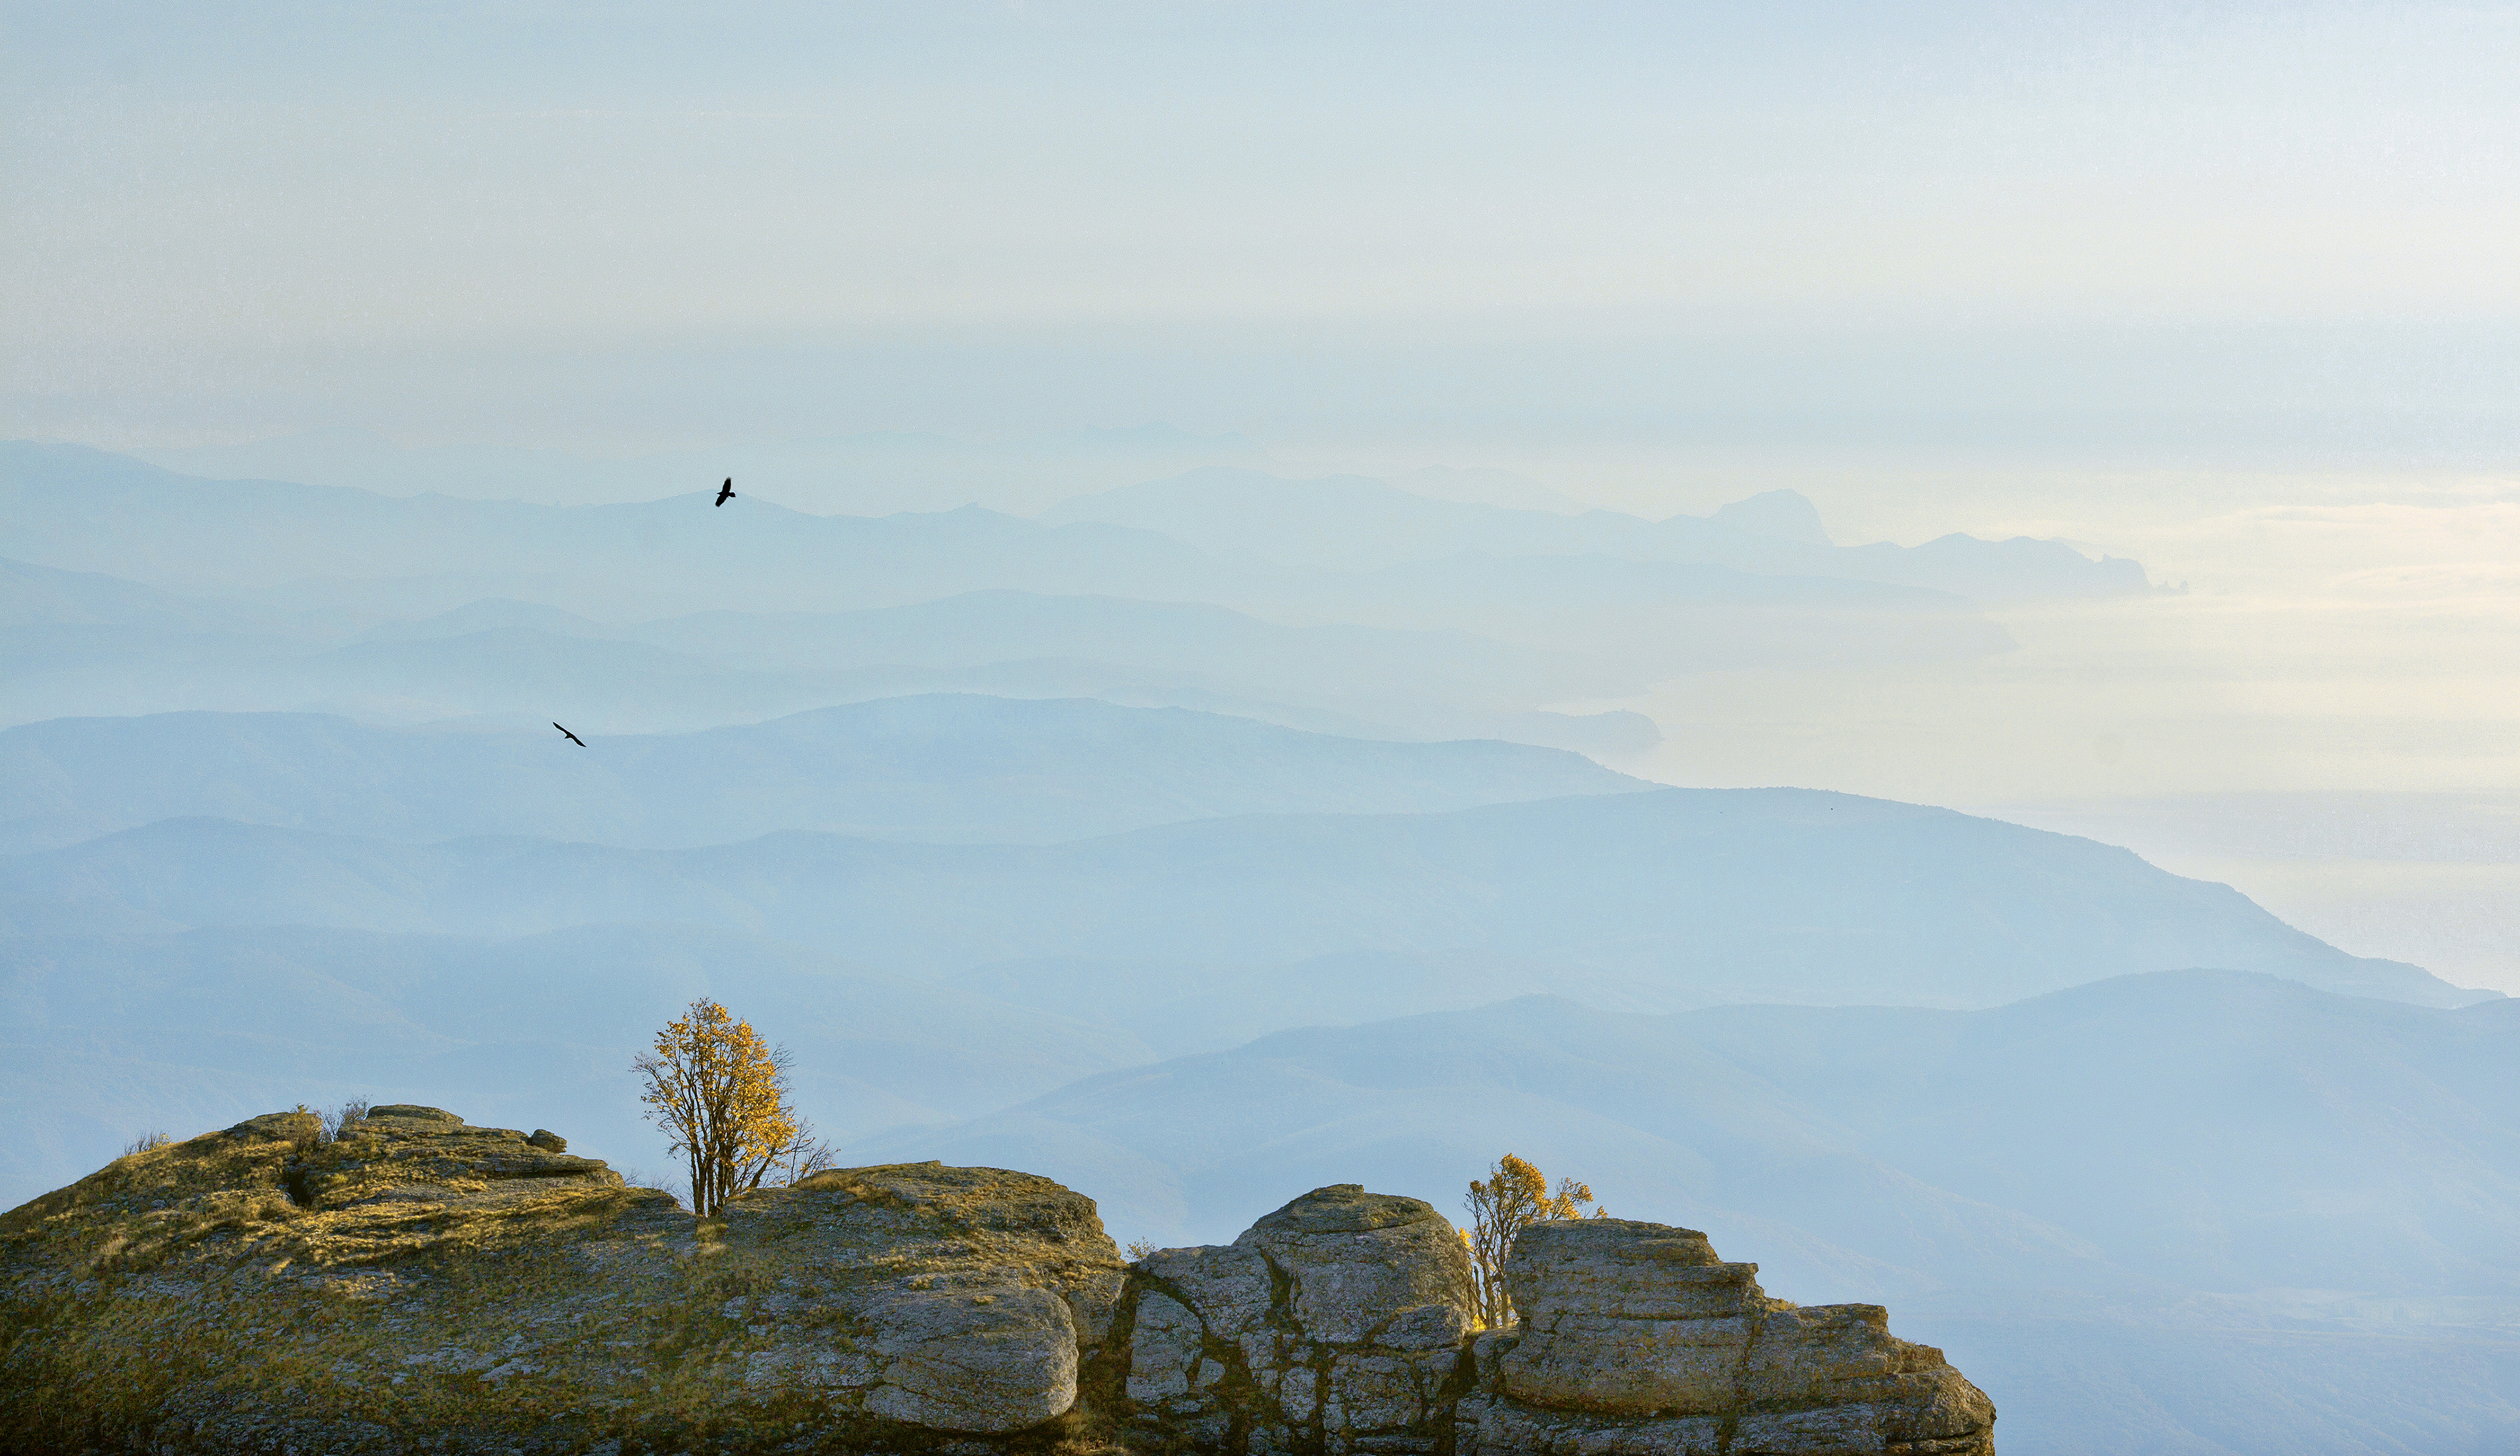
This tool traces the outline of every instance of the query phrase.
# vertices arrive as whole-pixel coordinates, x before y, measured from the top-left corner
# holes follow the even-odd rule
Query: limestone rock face
[[[950,1450],[1055,1444],[1077,1420],[1080,1364],[1101,1357],[1128,1276],[1089,1199],[1028,1174],[928,1164],[840,1170],[732,1200],[723,1221],[698,1222],[660,1192],[628,1188],[603,1164],[430,1108],[381,1107],[326,1144],[315,1117],[281,1113],[137,1155],[0,1217],[0,1448],[216,1452]]]
[[[867,1395],[867,1410],[894,1421],[950,1431],[1004,1434],[1035,1426],[1066,1411],[1076,1400],[1077,1345],[1074,1324],[1066,1303],[1055,1294],[1038,1289],[1009,1288],[994,1292],[940,1291],[900,1295],[871,1302],[864,1310],[873,1332],[872,1351],[883,1358],[882,1379]]]
[[[1802,1307],[1762,1295],[1753,1264],[1722,1262],[1697,1231],[1627,1220],[1594,1219],[1537,1225],[1520,1235],[1505,1272],[1522,1323],[1513,1331],[1479,1341],[1480,1393],[1461,1405],[1459,1449],[1466,1456],[1562,1452],[1569,1456],[1704,1456],[1817,1452],[1916,1456],[1984,1456],[1992,1447],[1993,1405],[1934,1349],[1891,1337],[1881,1306],[1859,1304]]]
[[[1471,1322],[1471,1266],[1450,1223],[1425,1203],[1336,1184],[1304,1196],[1261,1219],[1232,1245],[1158,1252],[1138,1266],[1126,1393],[1142,1425],[1209,1446],[1241,1442],[1249,1452],[1435,1451],[1449,1427],[1452,1406],[1468,1384],[1462,1343]]]
[[[1126,1266],[1087,1198],[1032,1174],[924,1164],[840,1169],[735,1199],[710,1222],[579,1156],[557,1134],[472,1126],[443,1109],[381,1106],[329,1141],[317,1117],[284,1112],[134,1155],[0,1217],[0,1452],[443,1452],[924,1453],[928,1456],[1991,1456],[1992,1406],[1934,1350],[1892,1338],[1876,1305],[1801,1307],[1763,1297],[1752,1265],[1725,1263],[1695,1231],[1611,1219],[1543,1225],[1524,1232],[1507,1268],[1523,1324],[1472,1334],[1471,1266],[1450,1223],[1425,1203],[1343,1184],[1316,1190],[1262,1218],[1231,1245],[1162,1251]]]
[[[1023,1431],[1067,1413],[1077,1403],[1079,1362],[1097,1351],[1093,1331],[1107,1332],[1126,1273],[1089,1200],[1031,1174],[926,1165],[821,1172],[791,1188],[749,1193],[727,1205],[724,1247],[776,1285],[772,1294],[742,1302],[742,1317],[771,1339],[773,1346],[747,1355],[755,1369],[812,1367],[825,1372],[873,1373],[873,1380],[829,1379],[868,1415],[931,1430],[994,1434]]]

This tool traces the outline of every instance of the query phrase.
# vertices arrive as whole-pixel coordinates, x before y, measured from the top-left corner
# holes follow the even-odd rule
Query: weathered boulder
[[[1516,1329],[1478,1341],[1479,1394],[1463,1401],[1457,1415],[1462,1456],[1543,1453],[1596,1456],[1741,1456],[1812,1452],[1970,1456],[1992,1453],[1993,1405],[1934,1349],[1891,1337],[1880,1306],[1860,1304],[1802,1307],[1763,1296],[1754,1264],[1723,1262],[1697,1231],[1629,1220],[1594,1219],[1537,1225],[1521,1234],[1506,1266],[1507,1284],[1522,1321]]]
[[[1450,1223],[1421,1200],[1367,1193],[1360,1185],[1333,1185],[1303,1196],[1261,1219],[1232,1245],[1158,1252],[1141,1262],[1133,1293],[1130,1361],[1125,1390],[1143,1425],[1209,1446],[1240,1444],[1250,1452],[1435,1451],[1469,1374],[1462,1350],[1473,1310],[1469,1260]]]
[[[401,1119],[455,1123],[460,1124],[464,1121],[460,1116],[441,1109],[412,1104],[389,1104],[371,1108],[365,1116],[376,1119]]]
[[[97,1174],[0,1216],[0,1449],[453,1451],[990,1449],[1046,1447],[1074,1435],[1080,1367],[1108,1336],[1127,1271],[1087,1198],[1029,1174],[926,1164],[838,1170],[731,1201],[723,1220],[696,1221],[661,1192],[629,1188],[604,1165],[430,1108],[380,1107],[328,1143],[315,1117],[283,1113],[118,1160]]]
[[[1075,1327],[1066,1302],[1051,1292],[1017,1287],[991,1292],[939,1291],[893,1296],[870,1302],[863,1311],[873,1331],[872,1351],[887,1360],[867,1397],[867,1410],[898,1422],[952,1431],[1004,1434],[1035,1426],[1066,1411],[1076,1399],[1077,1346]]]
[[[743,1318],[760,1322],[773,1344],[746,1355],[757,1372],[793,1368],[808,1358],[846,1406],[894,1422],[940,1431],[999,1434],[1036,1428],[1076,1404],[1080,1362],[1097,1354],[1124,1287],[1125,1268],[1088,1199],[1032,1174],[923,1165],[820,1172],[791,1188],[744,1194],[727,1205],[722,1243],[774,1291],[742,1302]]]

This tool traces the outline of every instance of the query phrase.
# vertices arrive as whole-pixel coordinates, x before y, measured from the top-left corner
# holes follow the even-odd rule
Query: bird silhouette
[[[573,743],[582,748],[586,746],[574,733],[555,722],[552,726],[561,731]]]
[[[729,476],[725,481],[713,504],[717,507],[721,507],[736,494],[732,489],[732,480]]]

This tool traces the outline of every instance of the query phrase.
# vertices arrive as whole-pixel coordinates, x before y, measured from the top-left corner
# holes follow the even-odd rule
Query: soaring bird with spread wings
[[[718,507],[722,507],[728,500],[734,497],[735,493],[732,488],[732,480],[729,476],[723,484],[713,504]]]
[[[552,726],[561,731],[573,743],[582,748],[586,746],[583,741],[572,732],[555,722]]]

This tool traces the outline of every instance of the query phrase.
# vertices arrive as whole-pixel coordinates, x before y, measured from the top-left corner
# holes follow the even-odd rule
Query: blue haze
[[[75,1177],[150,1127],[187,1132],[272,1107],[362,1096],[449,1106],[477,1121],[550,1126],[627,1167],[664,1165],[626,1070],[644,1035],[695,994],[716,995],[794,1049],[800,1105],[856,1159],[943,1158],[1039,1169],[1090,1193],[1122,1237],[1214,1241],[1315,1182],[1359,1180],[1453,1206],[1462,1182],[1508,1149],[1589,1180],[1618,1213],[1701,1226],[1792,1298],[1880,1300],[1996,1394],[2009,1451],[2486,1451],[2517,1430],[2520,1023],[2506,998],[2305,935],[2227,886],[2177,877],[2115,846],[1938,808],[1804,788],[1687,788],[1653,780],[1668,724],[1614,704],[1659,682],[1862,664],[1929,672],[2015,652],[1999,611],[2158,597],[2143,566],[2035,539],[1843,546],[1792,492],[1664,518],[1441,497],[1492,481],[1274,476],[1213,463],[1021,514],[977,509],[827,517],[744,498],[567,506],[190,476],[90,449],[0,446],[9,536],[0,591],[0,965],[13,1139],[0,1186],[19,1199]],[[2249,1422],[2198,1390],[2266,1391]]]
[[[1219,1239],[1314,1182],[1361,1180],[1438,1203],[1508,1148],[1591,1182],[1618,1213],[1701,1226],[1797,1299],[1877,1299],[1995,1395],[2006,1456],[2504,1456],[2520,1447],[2520,11],[2507,4],[1726,6],[933,4],[17,4],[0,64],[0,1203],[78,1177],[137,1135],[354,1096],[434,1103],[653,1169],[625,1063],[678,1004],[714,993],[796,1050],[800,1102],[856,1158],[959,1158],[1039,1169],[1094,1195],[1121,1238]]]

